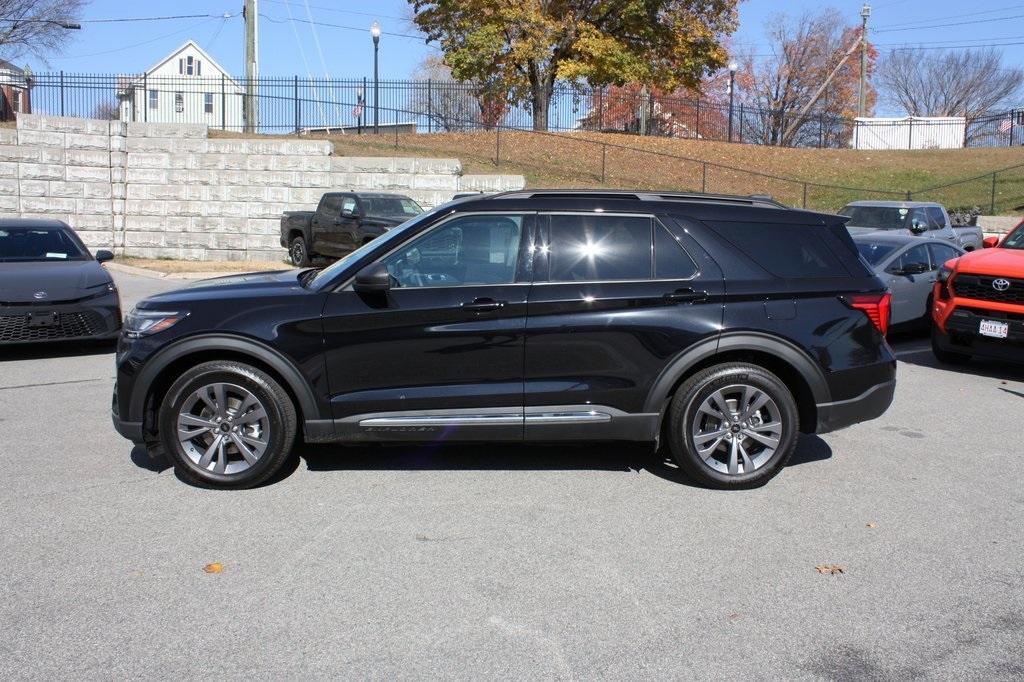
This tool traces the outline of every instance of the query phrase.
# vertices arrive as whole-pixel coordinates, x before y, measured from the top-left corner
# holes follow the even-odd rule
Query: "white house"
[[[24,70],[0,58],[0,121],[14,121],[17,113],[31,113],[30,93],[31,83],[31,75]]]
[[[237,130],[243,129],[243,88],[211,57],[194,42],[195,41],[190,40],[141,74],[118,77],[118,93],[120,120],[168,123],[202,123],[214,128]]]

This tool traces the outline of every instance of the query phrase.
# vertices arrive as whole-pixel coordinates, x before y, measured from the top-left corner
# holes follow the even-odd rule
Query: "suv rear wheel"
[[[288,394],[274,378],[254,367],[233,361],[213,361],[201,364],[185,372],[168,390],[159,412],[159,432],[161,444],[182,477],[196,484],[213,487],[238,489],[256,486],[273,476],[289,457],[297,428],[296,410]]]
[[[744,488],[762,485],[775,475],[786,464],[795,448],[799,429],[798,409],[791,392],[777,376],[759,366],[747,364],[723,364],[700,371],[685,382],[676,393],[670,409],[670,443],[673,456],[681,468],[698,482],[718,488]]]

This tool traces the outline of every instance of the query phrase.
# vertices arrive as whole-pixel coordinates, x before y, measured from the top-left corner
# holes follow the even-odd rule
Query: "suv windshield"
[[[365,208],[366,215],[370,217],[379,217],[401,219],[408,219],[423,213],[423,209],[413,200],[403,197],[377,197],[375,198],[363,198],[362,202]]]
[[[1001,245],[1001,248],[1024,250],[1024,223],[1022,223],[1007,237],[1005,239]]]
[[[15,227],[2,227],[0,231],[0,262],[58,261],[75,260],[85,260],[89,258],[83,247],[79,244],[77,239],[66,230],[61,228]]]
[[[908,208],[879,206],[845,206],[838,214],[849,217],[848,226],[882,229],[903,229],[907,227],[907,217],[912,210]]]

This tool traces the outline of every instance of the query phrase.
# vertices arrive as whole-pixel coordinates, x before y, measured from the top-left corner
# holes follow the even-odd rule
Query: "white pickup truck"
[[[960,246],[968,251],[982,248],[983,233],[979,226],[953,226],[944,205],[935,202],[863,200],[852,202],[837,213],[850,218],[846,227],[852,235],[868,233],[881,230],[926,237],[943,239]]]

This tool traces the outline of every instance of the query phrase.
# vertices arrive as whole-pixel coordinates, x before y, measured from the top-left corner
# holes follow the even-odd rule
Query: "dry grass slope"
[[[466,173],[519,173],[525,175],[529,187],[601,187],[665,189],[745,194],[767,193],[791,205],[834,211],[850,200],[868,198],[901,198],[905,192],[949,183],[1024,163],[1024,148],[977,148],[952,150],[858,151],[847,149],[793,149],[718,142],[590,133],[539,134],[506,131],[407,135],[330,135],[337,154],[371,156],[382,155],[438,156],[460,158]],[[988,212],[992,190],[991,176],[939,190],[914,195],[914,199],[942,201],[949,206],[979,205]],[[1024,167],[997,176],[995,203],[997,213],[1019,212],[1024,204]],[[694,162],[673,157],[690,157]],[[770,175],[792,179],[779,180]]]

